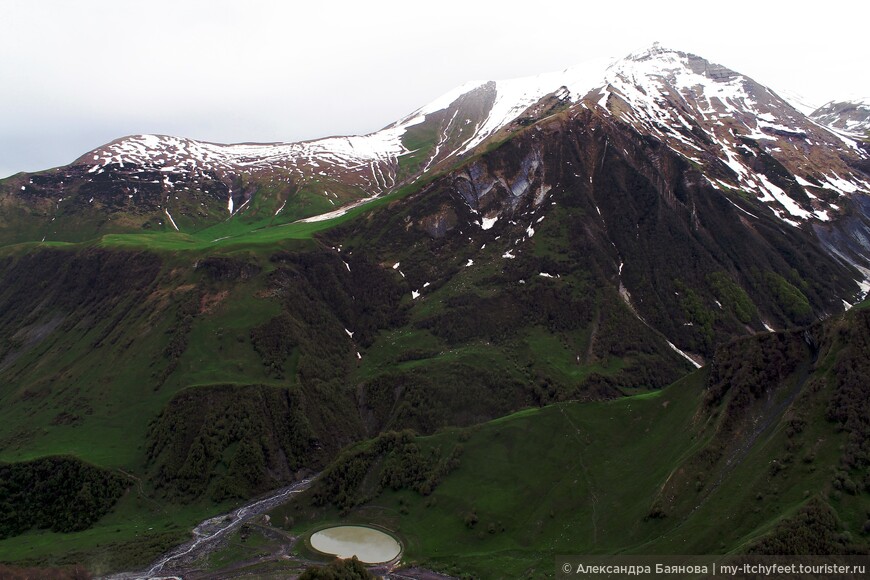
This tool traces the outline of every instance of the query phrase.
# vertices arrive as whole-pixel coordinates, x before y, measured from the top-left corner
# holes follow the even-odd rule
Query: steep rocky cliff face
[[[743,191],[714,186],[701,170],[662,142],[645,136],[602,112],[579,104],[521,132],[514,137],[382,212],[335,235],[334,244],[349,236],[353,251],[375,252],[381,262],[408,264],[413,260],[430,264],[423,273],[402,267],[413,288],[448,277],[453,278],[490,264],[503,271],[528,268],[530,275],[558,286],[571,276],[617,291],[638,318],[656,329],[683,350],[706,357],[717,344],[731,336],[809,322],[842,309],[842,297],[853,303],[860,295],[861,273],[825,250],[838,242],[817,236],[813,228],[786,223],[759,200]],[[848,209],[860,217],[860,208]]]

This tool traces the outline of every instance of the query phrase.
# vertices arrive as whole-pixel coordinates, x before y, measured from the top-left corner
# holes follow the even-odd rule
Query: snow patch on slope
[[[654,46],[615,63],[608,69],[605,93],[619,97],[629,106],[617,107],[615,114],[642,131],[657,136],[675,151],[698,166],[706,163],[693,152],[702,151],[714,154],[735,173],[736,183],[728,184],[717,181],[720,185],[754,192],[760,202],[767,204],[776,216],[784,222],[795,227],[810,219],[830,220],[829,210],[819,198],[807,192],[812,202],[803,206],[761,171],[751,168],[746,158],[757,154],[741,140],[753,139],[760,149],[776,157],[783,150],[776,145],[798,141],[805,148],[804,141],[814,146],[808,136],[835,148],[839,143],[853,149],[858,146],[846,136],[819,125],[771,91],[740,74],[692,55]],[[841,192],[869,191],[853,174],[846,179],[826,176],[822,186]],[[712,140],[712,144],[696,137],[699,128]],[[810,186],[809,182],[800,178],[799,185]]]
[[[468,152],[506,125],[513,121],[531,106],[546,96],[564,87],[568,90],[570,101],[577,101],[591,90],[601,85],[604,71],[613,59],[595,59],[558,72],[547,73],[531,77],[495,81],[495,101],[486,118],[473,138],[465,144],[459,153]],[[477,82],[477,87],[485,84]]]

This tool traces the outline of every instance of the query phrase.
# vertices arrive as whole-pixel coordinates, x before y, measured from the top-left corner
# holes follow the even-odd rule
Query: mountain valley
[[[867,554],[870,549],[866,298],[870,282],[870,141],[861,104],[833,102],[807,115],[758,82],[700,57],[656,46],[611,63],[593,63],[528,79],[468,83],[376,133],[296,143],[220,145],[167,136],[129,135],[85,154],[68,166],[0,179],[0,484],[6,504],[0,526],[0,562],[16,566],[83,566],[95,575],[143,568],[187,537],[196,522],[318,472],[311,489],[273,512],[265,544],[343,520],[386,526],[404,541],[403,561],[456,575],[515,577],[549,574],[556,553],[702,554],[785,553]],[[245,558],[226,553],[191,565],[214,573]],[[80,498],[78,513],[50,501],[55,496]],[[49,464],[71,475],[42,485]]]

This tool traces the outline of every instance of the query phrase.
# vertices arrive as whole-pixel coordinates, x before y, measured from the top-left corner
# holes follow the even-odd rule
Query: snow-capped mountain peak
[[[610,112],[643,133],[654,135],[695,165],[703,169],[713,187],[751,192],[785,222],[795,226],[809,219],[828,221],[837,207],[830,204],[832,197],[859,191],[870,192],[870,183],[852,170],[848,159],[858,160],[867,156],[854,140],[812,121],[768,88],[741,74],[692,54],[655,47],[634,54],[615,63],[607,71],[607,83],[599,104],[606,105]],[[793,177],[786,179],[776,166],[786,168]]]
[[[620,59],[593,60],[556,72],[499,81],[471,81],[444,94],[382,130],[360,136],[332,137],[299,143],[241,144],[225,145],[167,136],[139,135],[122,138],[87,153],[71,165],[17,186],[47,199],[66,199],[76,190],[92,202],[141,213],[171,214],[172,225],[181,230],[189,223],[251,211],[257,204],[248,203],[256,196],[268,197],[269,214],[286,219],[314,218],[389,193],[427,173],[447,168],[485,146],[568,109],[586,109],[659,141],[683,157],[714,188],[753,197],[790,226],[833,219],[840,210],[837,197],[870,191],[870,181],[860,168],[866,166],[868,156],[855,134],[870,126],[869,102],[830,103],[809,117],[772,90],[739,73],[692,54],[669,49],[657,43]]]

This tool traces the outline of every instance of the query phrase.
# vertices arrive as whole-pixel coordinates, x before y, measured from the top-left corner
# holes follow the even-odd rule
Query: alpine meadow
[[[749,77],[698,56],[656,45],[619,59],[521,79],[467,83],[373,134],[288,143],[224,145],[161,135],[128,135],[86,153],[69,165],[0,179],[0,576],[18,577],[339,578],[558,578],[557,555],[758,557],[771,555],[866,557],[870,552],[870,189],[870,103],[840,100],[809,111]],[[384,558],[314,546],[311,535],[347,526],[379,530],[401,550]]]

